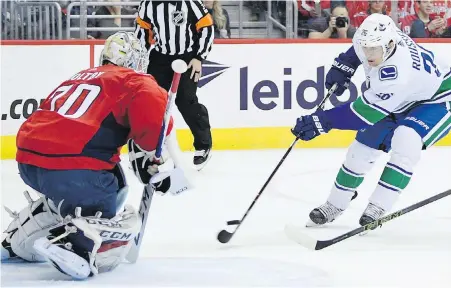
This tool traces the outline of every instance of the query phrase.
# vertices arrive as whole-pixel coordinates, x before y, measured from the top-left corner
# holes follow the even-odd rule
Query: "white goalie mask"
[[[397,37],[396,26],[392,19],[389,16],[375,13],[367,17],[357,31],[353,40],[355,49],[357,53],[366,57],[369,65],[374,66],[379,65],[387,60],[394,50],[397,42]]]
[[[122,32],[122,31],[114,34],[107,38],[105,42],[104,47],[100,54],[99,65],[103,65],[104,61],[106,60],[118,66],[129,68],[133,69],[138,72],[146,72],[149,61],[147,51],[138,38],[132,32]]]

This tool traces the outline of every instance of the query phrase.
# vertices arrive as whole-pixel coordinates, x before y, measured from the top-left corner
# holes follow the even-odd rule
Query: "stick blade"
[[[297,243],[306,248],[313,250],[318,250],[317,245],[318,241],[302,232],[302,228],[298,226],[292,225],[286,225],[284,229],[284,231],[287,237]]]
[[[240,225],[241,223],[241,221],[239,220],[231,220],[227,222],[227,225]]]
[[[233,234],[225,230],[223,230],[219,232],[217,236],[217,239],[219,242],[224,244],[229,242]]]

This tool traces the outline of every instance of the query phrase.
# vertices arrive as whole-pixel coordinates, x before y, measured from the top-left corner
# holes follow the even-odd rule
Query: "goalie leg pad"
[[[132,206],[126,205],[124,211],[111,219],[100,218],[101,212],[94,216],[85,217],[81,216],[82,209],[77,207],[74,217],[66,227],[66,232],[59,235],[52,239],[42,238],[35,242],[35,248],[51,262],[59,271],[76,279],[85,279],[90,276],[100,273],[108,272],[116,268],[124,259],[130,247],[129,243],[137,234],[141,226],[138,215]],[[80,247],[85,245],[86,240],[90,240],[92,247],[89,251]],[[84,236],[87,239],[79,239]],[[63,245],[59,241],[64,240]]]
[[[41,262],[46,260],[34,250],[33,244],[36,239],[49,235],[49,231],[59,225],[60,225],[62,219],[58,214],[57,209],[52,201],[44,197],[40,197],[36,200],[32,199],[27,191],[23,192],[29,203],[27,207],[23,208],[19,213],[13,212],[6,207],[7,212],[12,216],[13,220],[5,231],[2,236],[2,261],[6,260],[10,258],[18,257],[31,262]]]

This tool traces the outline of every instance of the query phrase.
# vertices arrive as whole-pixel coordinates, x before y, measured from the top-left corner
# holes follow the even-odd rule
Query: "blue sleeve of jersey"
[[[353,66],[357,71],[357,69],[361,64],[360,60],[357,55],[355,51],[354,46],[352,46],[344,53],[349,64],[353,65]]]
[[[352,102],[340,106],[326,111],[324,111],[325,115],[329,121],[332,129],[345,130],[354,130],[356,131],[364,128],[370,125],[362,120],[352,111],[350,107]]]

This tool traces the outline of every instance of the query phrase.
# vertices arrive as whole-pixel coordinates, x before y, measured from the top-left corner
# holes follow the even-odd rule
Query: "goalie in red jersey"
[[[140,230],[141,220],[133,207],[124,205],[128,189],[127,183],[119,162],[120,147],[128,144],[129,156],[134,171],[141,183],[148,184],[151,177],[164,166],[168,172],[175,166],[165,146],[160,160],[155,162],[154,157],[168,100],[168,93],[157,84],[153,77],[141,72],[146,71],[148,62],[145,48],[132,33],[118,32],[107,39],[99,61],[101,66],[81,71],[59,85],[23,124],[17,134],[17,153],[16,157],[21,178],[29,186],[41,194],[38,200],[32,200],[27,191],[25,195],[30,204],[19,213],[9,211],[13,219],[3,236],[1,248],[2,262],[11,258],[21,258],[28,261],[48,261],[60,271],[76,279],[83,279],[101,272],[113,270],[123,259],[129,248],[128,244]],[[167,178],[156,185],[161,193],[169,193],[177,181]],[[171,133],[173,124],[172,118],[168,128],[167,145],[175,140]]]

